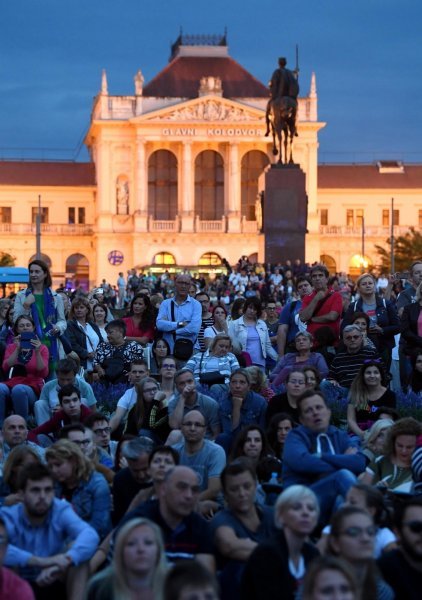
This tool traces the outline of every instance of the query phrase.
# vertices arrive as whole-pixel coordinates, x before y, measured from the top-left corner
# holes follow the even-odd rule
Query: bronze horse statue
[[[294,164],[292,149],[294,136],[297,135],[296,130],[296,122],[297,102],[294,98],[287,96],[284,96],[271,100],[269,117],[273,140],[273,156],[279,156],[278,163],[283,165],[283,157],[282,148],[284,144],[284,164]],[[276,144],[276,136],[278,141],[278,147]]]

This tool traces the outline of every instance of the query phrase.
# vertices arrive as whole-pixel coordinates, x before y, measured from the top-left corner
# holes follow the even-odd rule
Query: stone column
[[[230,142],[229,147],[229,163],[227,189],[228,187],[228,231],[232,233],[241,231],[241,222],[240,218],[241,214],[241,196],[240,175],[239,152],[239,147],[238,143]]]
[[[192,160],[192,141],[185,141],[182,146],[183,150],[182,157],[182,199],[181,232],[193,232],[194,230],[195,217],[194,212],[194,175],[195,169]]]
[[[97,188],[97,199],[96,206],[97,228],[98,232],[107,231],[111,230],[112,226],[112,216],[115,211],[115,195],[116,191],[115,182],[111,179],[110,158],[110,142],[98,141],[95,148],[96,156]]]
[[[146,158],[146,143],[144,137],[137,137],[136,142],[136,196],[134,217],[135,217],[134,223],[135,231],[147,231],[148,203],[148,184]]]

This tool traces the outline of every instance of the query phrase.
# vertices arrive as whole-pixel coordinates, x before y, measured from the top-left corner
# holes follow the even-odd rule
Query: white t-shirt
[[[123,408],[128,411],[133,407],[136,402],[137,398],[137,393],[135,387],[128,389],[119,400],[117,404],[117,407],[119,407]]]

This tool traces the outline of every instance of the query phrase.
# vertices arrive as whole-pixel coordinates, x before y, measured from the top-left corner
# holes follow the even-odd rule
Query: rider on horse
[[[297,99],[299,92],[299,87],[297,79],[297,73],[286,68],[287,63],[286,58],[282,57],[278,59],[279,68],[274,71],[269,84],[270,92],[270,98],[267,105],[266,114],[266,120],[267,130],[264,136],[268,136],[270,132],[270,114],[273,101],[279,100],[283,97],[288,97],[294,100],[294,119],[296,124],[297,106]],[[296,125],[295,127],[295,135],[297,135]]]

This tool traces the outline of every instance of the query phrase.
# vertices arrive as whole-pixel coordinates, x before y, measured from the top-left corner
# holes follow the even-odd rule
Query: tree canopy
[[[406,271],[414,261],[422,259],[422,233],[416,230],[412,226],[406,234],[394,238],[394,271]],[[391,238],[386,240],[387,247],[375,245],[376,250],[380,259],[379,267],[382,271],[391,273]]]
[[[0,252],[0,266],[5,267],[11,267],[15,265],[15,263],[16,257],[14,257],[10,254],[6,252]]]

